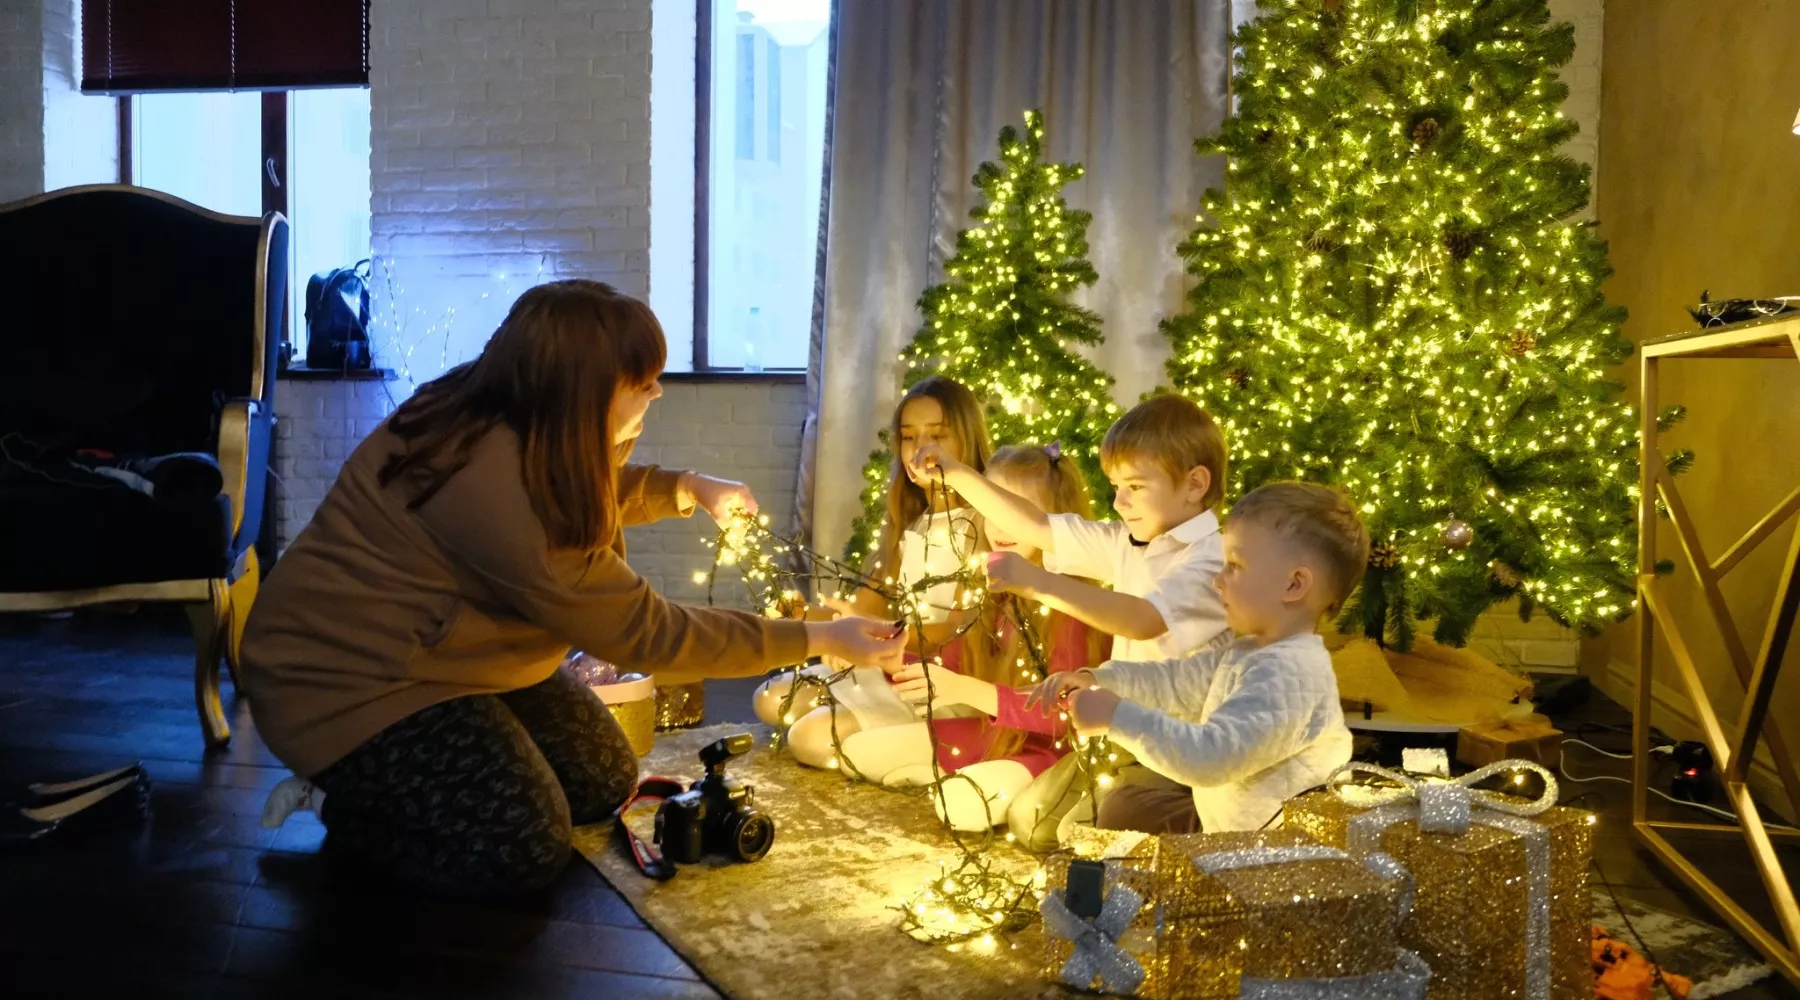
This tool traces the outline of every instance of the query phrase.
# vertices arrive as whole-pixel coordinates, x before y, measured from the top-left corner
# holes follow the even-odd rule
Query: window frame
[[[275,211],[290,219],[286,187],[283,182],[287,175],[289,89],[261,91],[261,216]],[[118,183],[126,185],[134,185],[134,98],[141,96],[154,96],[155,92],[116,95],[117,113]],[[292,352],[292,325],[290,311],[294,291],[290,287],[284,297],[278,355],[280,370],[287,369]]]
[[[261,216],[276,211],[294,223],[289,198],[289,174],[291,103],[295,88],[261,91],[260,164]],[[135,185],[135,98],[157,95],[153,91],[117,96],[118,183]],[[297,354],[294,324],[294,307],[305,279],[301,278],[299,287],[291,274],[283,299],[280,337],[278,344],[278,372],[285,375],[289,370],[306,371],[303,354]]]
[[[794,369],[767,369],[760,371],[712,366],[709,355],[711,198],[710,193],[710,174],[712,159],[713,70],[712,60],[714,28],[712,0],[696,0],[694,182],[694,248],[692,344],[691,371],[663,373],[665,382],[750,382],[767,384],[804,383],[810,367]],[[830,30],[836,31],[835,8]]]

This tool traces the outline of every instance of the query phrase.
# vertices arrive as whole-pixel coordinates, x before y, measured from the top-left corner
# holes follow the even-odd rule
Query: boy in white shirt
[[[1208,412],[1182,396],[1160,395],[1139,404],[1112,425],[1101,444],[1101,465],[1116,488],[1114,506],[1122,521],[1097,522],[1066,514],[1048,514],[932,446],[921,447],[912,461],[922,471],[941,469],[947,486],[1012,539],[1043,552],[1042,568],[1013,553],[1003,552],[990,556],[988,574],[992,591],[1017,593],[1115,636],[1113,657],[1124,660],[1172,659],[1205,648],[1223,635],[1227,624],[1212,581],[1224,563],[1218,521],[1213,511],[1223,495],[1228,457],[1222,432]]]
[[[1323,486],[1291,482],[1266,485],[1244,496],[1232,509],[1224,530],[1225,567],[1216,580],[1234,640],[1182,660],[1107,663],[1094,670],[1052,677],[1035,690],[1033,699],[1066,706],[1078,733],[1105,735],[1155,772],[1186,787],[1121,786],[1100,802],[1098,826],[1158,833],[1217,832],[1260,829],[1276,819],[1286,798],[1322,783],[1350,757],[1352,739],[1343,719],[1331,659],[1315,629],[1321,615],[1335,611],[1357,584],[1369,557],[1369,534],[1348,498]]]

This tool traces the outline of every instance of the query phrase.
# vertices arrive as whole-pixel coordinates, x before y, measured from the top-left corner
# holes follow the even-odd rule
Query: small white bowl
[[[622,704],[653,697],[655,692],[654,677],[646,676],[639,679],[604,685],[590,685],[591,690],[605,703],[611,705]]]

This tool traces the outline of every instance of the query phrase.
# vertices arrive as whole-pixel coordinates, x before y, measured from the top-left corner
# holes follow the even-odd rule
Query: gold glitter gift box
[[[1405,866],[1416,878],[1416,902],[1401,929],[1401,946],[1417,953],[1431,967],[1430,1000],[1572,1000],[1591,997],[1589,872],[1593,816],[1581,810],[1551,806],[1529,817],[1514,813],[1533,811],[1525,800],[1489,793],[1472,804],[1465,833],[1421,831],[1420,806],[1391,801],[1364,807],[1327,790],[1301,796],[1287,803],[1284,828],[1302,830],[1326,843],[1353,851],[1376,848]],[[1510,769],[1543,771],[1526,761],[1504,761],[1483,769],[1491,774]],[[1512,814],[1488,806],[1493,801],[1516,811]],[[1549,780],[1547,797],[1554,802],[1554,779]]]
[[[1406,884],[1397,869],[1385,877],[1299,831],[1151,836],[1087,830],[1068,853],[1056,854],[1044,863],[1048,893],[1063,893],[1071,861],[1081,857],[1106,861],[1105,894],[1128,887],[1145,901],[1115,941],[1143,970],[1143,979],[1133,995],[1159,1000],[1236,1000],[1244,979],[1334,978],[1382,973],[1395,967],[1397,940],[1396,920]],[[1046,934],[1041,964],[1046,978],[1063,982],[1074,942]],[[1202,870],[1201,861],[1217,868],[1210,874]]]

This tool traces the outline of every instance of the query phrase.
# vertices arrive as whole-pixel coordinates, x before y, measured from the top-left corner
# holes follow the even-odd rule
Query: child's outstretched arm
[[[1091,672],[1093,683],[1116,693],[1125,699],[1151,706],[1167,707],[1203,701],[1217,667],[1225,652],[1224,647],[1216,647],[1183,658],[1158,661],[1108,661]]]
[[[1327,714],[1311,699],[1296,704],[1290,691],[1269,677],[1256,678],[1247,670],[1244,686],[1214,710],[1204,723],[1190,723],[1107,690],[1079,692],[1072,701],[1071,716],[1082,734],[1104,734],[1153,770],[1188,786],[1209,787],[1244,780],[1290,757],[1320,737]]]
[[[1042,550],[1051,548],[1052,540],[1047,515],[1031,502],[995,485],[970,467],[948,455],[937,444],[926,444],[919,449],[913,460],[914,467],[923,471],[941,470],[947,486],[958,494],[985,518],[998,524],[1006,533],[1031,546]]]
[[[1116,592],[1074,577],[1048,571],[1010,553],[989,561],[990,590],[1012,592],[1044,604],[1101,631],[1126,639],[1145,640],[1157,638],[1169,630],[1162,614],[1152,602],[1144,598]]]
[[[992,717],[998,712],[999,689],[992,683],[964,675],[940,665],[932,665],[922,661],[908,664],[892,677],[896,694],[912,704],[923,704],[931,694],[934,707],[965,705]]]

